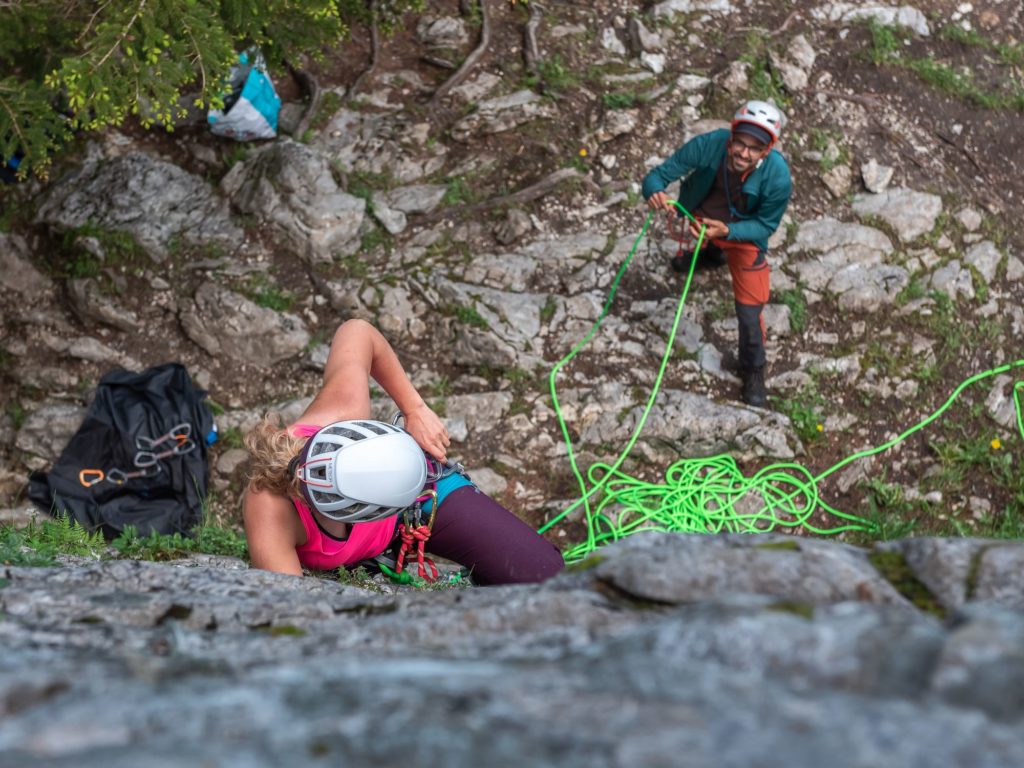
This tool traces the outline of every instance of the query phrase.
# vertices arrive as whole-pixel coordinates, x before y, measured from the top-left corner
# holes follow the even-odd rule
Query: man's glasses
[[[752,155],[760,154],[765,149],[765,145],[758,142],[750,143],[749,144],[735,137],[730,141],[734,151],[740,152]]]

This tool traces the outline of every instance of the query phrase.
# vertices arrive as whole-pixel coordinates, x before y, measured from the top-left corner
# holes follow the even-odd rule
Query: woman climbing
[[[303,568],[331,570],[404,549],[412,562],[416,550],[454,561],[468,569],[476,584],[538,582],[560,572],[564,564],[558,549],[478,488],[461,472],[447,464],[448,432],[440,418],[428,407],[409,380],[393,349],[379,331],[363,320],[350,320],[339,326],[333,340],[321,390],[298,420],[283,430],[267,418],[245,437],[252,464],[243,504],[244,523],[253,567],[300,576]],[[390,395],[404,416],[404,429],[370,419],[369,376]]]

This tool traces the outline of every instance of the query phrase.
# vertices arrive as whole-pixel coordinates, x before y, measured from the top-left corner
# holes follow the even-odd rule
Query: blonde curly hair
[[[289,462],[303,450],[306,439],[294,437],[280,425],[279,421],[268,414],[244,437],[244,444],[250,456],[248,478],[250,488],[254,491],[266,491],[287,497],[296,497],[300,495],[299,481],[293,473],[289,473]]]

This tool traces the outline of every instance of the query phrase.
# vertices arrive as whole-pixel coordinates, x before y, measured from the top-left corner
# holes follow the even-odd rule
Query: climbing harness
[[[432,560],[425,555],[425,546],[430,537],[438,505],[436,488],[432,488],[417,499],[413,506],[403,512],[403,521],[398,524],[398,531],[401,543],[396,562],[396,573],[401,575],[405,566],[405,559],[414,545],[419,577],[429,582],[437,581],[438,571]],[[431,508],[427,521],[423,522],[423,503],[428,500],[432,500]]]
[[[939,418],[967,387],[985,379],[1024,367],[1024,358],[975,375],[962,382],[939,408],[918,424],[880,446],[855,453],[815,476],[799,464],[779,463],[767,466],[746,479],[730,455],[683,459],[668,468],[664,483],[641,482],[619,470],[641,433],[658,394],[671,353],[705,232],[702,225],[664,352],[652,389],[624,449],[611,464],[597,462],[590,466],[584,481],[559,402],[556,385],[557,375],[595,335],[611,305],[620,282],[652,220],[651,212],[614,278],[602,310],[586,335],[553,368],[549,376],[549,389],[571,467],[579,487],[580,497],[537,530],[542,534],[582,505],[588,535],[585,541],[563,552],[566,562],[578,562],[601,545],[644,530],[712,533],[725,531],[754,533],[771,531],[777,527],[800,528],[821,535],[875,528],[871,522],[829,506],[818,496],[818,485],[827,477],[856,460],[884,452]],[[1019,432],[1024,439],[1024,380],[1014,384],[1013,395]],[[812,516],[820,512],[839,519],[837,525],[827,528],[813,525]],[[671,201],[692,223],[701,224],[676,201]],[[590,499],[600,492],[599,501],[593,505]]]
[[[162,471],[162,460],[169,457],[188,453],[195,449],[195,443],[191,439],[191,423],[181,423],[170,429],[167,433],[155,438],[139,435],[135,439],[136,451],[133,462],[136,469],[127,471],[119,468],[113,468],[106,470],[90,468],[80,470],[78,475],[80,484],[87,488],[94,486],[104,481],[120,486],[135,478],[146,478],[155,476]],[[173,447],[158,451],[154,449],[173,440]]]
[[[397,527],[401,545],[396,561],[395,571],[400,577],[403,572],[406,558],[411,552],[415,551],[419,577],[429,582],[437,581],[438,570],[432,560],[425,555],[425,547],[431,535],[434,522],[439,505],[437,486],[438,482],[454,474],[460,474],[468,480],[468,475],[463,464],[452,460],[442,463],[424,453],[428,468],[427,473],[428,480],[423,494],[419,496],[411,507],[403,511],[403,518]],[[424,504],[430,501],[430,512],[425,514]]]

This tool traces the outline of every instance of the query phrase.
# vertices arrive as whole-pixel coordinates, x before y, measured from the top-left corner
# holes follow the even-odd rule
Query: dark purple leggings
[[[451,560],[469,569],[474,582],[481,585],[538,582],[553,576],[563,569],[564,562],[558,549],[503,506],[472,486],[463,486],[449,493],[439,507],[430,537],[425,548],[428,553]]]

